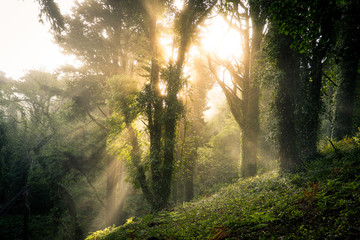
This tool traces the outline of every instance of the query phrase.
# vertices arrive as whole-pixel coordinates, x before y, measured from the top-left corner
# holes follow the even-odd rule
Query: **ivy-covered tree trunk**
[[[182,110],[178,95],[182,88],[182,72],[185,61],[185,57],[191,38],[197,27],[214,5],[216,1],[204,1],[193,0],[187,1],[179,17],[179,26],[177,26],[179,33],[179,40],[178,57],[175,64],[171,62],[164,68],[160,77],[160,56],[158,42],[157,26],[158,22],[157,13],[166,6],[165,1],[152,1],[152,5],[144,3],[145,18],[148,28],[148,33],[151,55],[150,83],[145,90],[145,112],[148,122],[148,127],[150,138],[150,176],[147,180],[143,166],[137,163],[138,174],[137,178],[145,196],[151,205],[153,211],[158,211],[164,208],[168,202],[170,195],[174,167],[175,155],[176,129],[177,121]],[[166,87],[166,93],[162,96],[160,90],[160,79]]]
[[[197,140],[198,136],[194,136],[194,134],[198,133],[198,129],[195,128],[193,124],[196,124],[196,120],[192,120],[191,123],[187,120],[186,116],[184,116],[179,123],[177,134],[178,143],[176,151],[177,169],[178,169],[174,183],[174,188],[177,192],[173,193],[174,196],[174,201],[190,201],[194,196],[194,169],[198,146]],[[186,113],[190,118],[192,113],[187,112],[192,109],[186,105]],[[196,113],[201,115],[202,113]]]
[[[148,14],[149,25],[149,34],[150,46],[152,53],[150,79],[150,86],[146,113],[148,118],[148,122],[150,139],[150,172],[151,178],[149,182],[144,182],[146,179],[144,173],[139,173],[143,180],[142,189],[147,198],[150,202],[153,211],[159,211],[165,207],[169,199],[171,188],[171,182],[174,166],[175,133],[176,129],[176,124],[179,112],[179,106],[177,95],[181,87],[180,83],[180,78],[184,57],[180,49],[179,54],[179,58],[183,58],[181,61],[174,66],[169,66],[168,72],[164,78],[167,84],[167,93],[165,97],[161,96],[160,87],[160,73],[159,54],[157,33],[157,19],[155,15]]]
[[[298,59],[295,55],[295,51],[290,48],[291,41],[289,41],[288,36],[282,35],[274,32],[275,36],[272,40],[277,46],[277,65],[280,71],[283,73],[278,80],[278,87],[276,97],[276,105],[278,120],[278,125],[279,129],[278,134],[279,147],[280,165],[281,170],[286,171],[291,171],[295,170],[298,163],[297,142],[297,137],[295,125],[296,121],[296,99],[298,83],[300,79],[299,72],[299,63]],[[277,29],[272,30],[277,32]]]
[[[161,141],[163,128],[162,123],[163,101],[160,90],[159,82],[160,72],[158,48],[158,40],[156,35],[157,27],[157,19],[153,17],[150,24],[150,44],[152,49],[151,70],[150,80],[151,102],[148,106],[149,131],[150,135],[150,162],[151,180],[150,187],[152,191],[152,206],[154,210],[159,210],[163,207],[166,197],[163,195],[161,183],[163,182],[162,179],[161,167],[162,163],[162,155],[161,157],[162,146]]]
[[[272,18],[272,22],[279,28],[280,33],[287,35],[292,39],[291,44],[293,49],[296,49],[298,53],[302,56],[300,69],[301,79],[299,86],[299,90],[302,94],[298,94],[297,103],[297,115],[296,128],[298,135],[298,147],[299,156],[301,161],[313,159],[317,152],[317,143],[320,124],[320,116],[322,108],[321,91],[322,86],[323,66],[327,58],[329,50],[334,43],[335,32],[334,27],[337,23],[337,17],[339,14],[339,10],[336,5],[338,1],[305,1],[304,4],[300,4],[296,1],[272,1],[269,11]],[[299,24],[300,24],[307,27],[299,28]]]
[[[353,130],[353,119],[354,103],[355,95],[356,83],[360,78],[357,70],[358,68],[358,61],[353,58],[342,61],[341,65],[340,63],[342,74],[342,80],[336,93],[336,98],[335,115],[333,133],[333,138],[340,140],[341,139],[346,136],[352,136]]]
[[[320,121],[319,117],[321,110],[321,104],[322,70],[322,60],[325,55],[325,52],[315,48],[312,60],[307,64],[311,65],[309,78],[305,78],[306,82],[304,83],[303,96],[304,99],[301,99],[300,105],[301,109],[299,115],[299,123],[297,128],[299,135],[298,141],[299,145],[299,153],[301,161],[305,161],[311,159],[316,155]]]
[[[358,71],[359,67],[360,53],[360,18],[359,13],[360,9],[360,5],[359,1],[349,1],[350,3],[345,8],[342,27],[341,32],[342,43],[340,61],[341,76],[342,78],[336,93],[336,98],[335,115],[333,131],[333,138],[340,140],[341,139],[346,136],[351,136],[353,132],[353,117],[355,93],[357,83],[360,79],[360,75]]]

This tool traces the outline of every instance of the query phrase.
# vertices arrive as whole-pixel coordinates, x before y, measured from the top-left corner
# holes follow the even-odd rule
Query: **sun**
[[[213,61],[213,65],[216,66],[216,71],[220,80],[226,84],[229,88],[233,88],[233,84],[232,79],[230,73],[226,69],[224,65],[219,62],[229,61],[230,62],[235,63],[241,62],[243,55],[242,46],[243,46],[241,33],[233,28],[226,22],[222,16],[216,15],[215,17],[211,18],[205,22],[205,27],[202,28],[200,33],[201,41],[200,39],[199,49],[202,54],[210,57]]]
[[[233,82],[230,74],[222,64],[216,64],[220,61],[240,62],[243,56],[242,45],[243,45],[241,33],[231,27],[221,16],[218,15],[210,19],[205,23],[205,27],[201,28],[201,39],[198,48],[202,55],[206,55],[214,60],[214,65],[217,65],[216,70],[219,79],[226,84],[229,88],[233,88]],[[226,102],[225,97],[219,84],[215,84],[208,94],[208,110],[204,112],[206,121],[208,121],[220,111],[222,105]]]
[[[217,74],[220,80],[226,84],[229,88],[233,89],[233,84],[231,75],[221,63],[220,65],[220,61],[241,62],[243,55],[242,47],[243,45],[241,33],[233,28],[219,15],[208,19],[207,19],[199,29],[199,39],[196,44],[190,47],[187,57],[188,60],[184,67],[184,76],[190,76],[189,81],[192,81],[191,73],[192,71],[192,59],[198,56],[206,57],[207,56],[214,60],[213,65],[215,66]],[[207,120],[211,119],[215,115],[220,111],[221,107],[225,102],[225,97],[221,88],[218,84],[215,84],[209,94],[216,97],[209,97],[208,105],[209,109],[204,113]],[[170,34],[168,35],[162,35],[159,40],[165,62],[175,60],[177,56],[177,49],[174,43],[174,37]],[[164,84],[160,84],[161,94],[166,95],[166,87]]]
[[[219,58],[223,60],[229,60],[232,58],[236,59],[240,59],[242,56],[241,36],[239,32],[229,26],[228,24],[221,16],[217,15],[217,16],[213,18],[208,20],[205,28],[203,28],[201,33],[202,37],[200,42],[202,50],[207,54],[212,54]]]

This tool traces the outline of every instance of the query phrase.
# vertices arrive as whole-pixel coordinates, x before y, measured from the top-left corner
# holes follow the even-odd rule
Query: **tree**
[[[289,46],[301,54],[300,59],[300,67],[301,81],[298,86],[301,92],[302,97],[297,99],[297,116],[296,128],[299,157],[302,161],[310,159],[315,156],[317,149],[317,145],[320,122],[319,117],[322,109],[321,94],[324,62],[327,60],[331,49],[334,45],[334,28],[338,13],[335,1],[318,1],[300,2],[290,0],[288,1],[275,1],[271,3],[269,11],[270,15],[271,23],[277,26],[279,33],[286,35],[293,39]]]
[[[64,27],[64,20],[58,7],[58,6],[54,0],[37,0],[39,4],[40,8],[40,20],[43,21],[42,19],[45,14],[46,19],[50,22],[51,26],[52,29],[56,32],[60,32]]]
[[[263,29],[265,25],[265,18],[261,9],[261,5],[254,1],[250,1],[248,5],[244,4],[243,1],[223,1],[222,3],[225,13],[225,18],[229,23],[233,27],[242,35],[243,43],[242,41],[244,55],[242,60],[236,60],[232,63],[231,61],[225,61],[217,60],[227,69],[231,76],[233,87],[228,86],[218,77],[215,69],[209,59],[209,65],[218,83],[224,92],[232,113],[242,130],[242,149],[241,172],[243,177],[250,177],[256,175],[257,169],[257,156],[259,125],[259,100],[260,92],[255,73],[257,60],[263,33]],[[250,21],[252,23],[252,33],[250,36]]]
[[[6,171],[9,175],[9,179],[13,179],[12,183],[8,183],[4,178],[1,183],[14,198],[16,200],[22,196],[13,191],[18,191],[24,193],[24,212],[23,239],[28,239],[29,235],[29,228],[31,221],[30,210],[36,214],[42,214],[46,211],[49,211],[58,204],[57,198],[68,208],[73,221],[71,225],[73,228],[73,238],[78,239],[82,237],[82,231],[77,219],[76,206],[68,190],[60,184],[65,174],[59,161],[55,162],[51,162],[55,157],[47,155],[49,150],[49,145],[53,144],[55,140],[61,138],[59,123],[60,123],[59,114],[61,106],[60,97],[62,93],[62,86],[55,76],[47,73],[36,71],[31,71],[19,81],[12,81],[7,83],[9,85],[6,95],[4,109],[5,115],[7,119],[5,132],[9,143],[2,150],[4,154],[1,160],[1,171]],[[28,198],[31,193],[32,198]],[[53,168],[56,164],[57,168]]]
[[[292,40],[288,36],[279,33],[276,27],[272,26],[268,31],[269,31],[267,38],[268,41],[267,54],[271,56],[271,61],[274,62],[280,74],[276,79],[276,94],[275,98],[276,114],[278,121],[278,130],[277,135],[279,146],[280,168],[284,171],[294,171],[299,163],[299,159],[297,151],[297,137],[296,126],[297,120],[296,116],[297,100],[297,91],[300,84],[300,64],[299,57],[295,50],[290,47]]]
[[[152,210],[157,211],[163,209],[167,204],[170,194],[174,165],[175,141],[176,125],[182,110],[178,95],[182,88],[183,83],[182,70],[185,63],[185,56],[196,31],[196,27],[200,24],[211,10],[214,5],[214,1],[202,1],[190,0],[185,2],[184,7],[178,17],[178,55],[175,63],[170,62],[160,75],[161,64],[158,42],[157,25],[159,10],[162,9],[164,3],[155,2],[145,11],[144,18],[148,24],[148,35],[151,52],[151,59],[150,82],[145,88],[142,102],[147,120],[150,138],[150,150],[149,154],[150,162],[150,180],[146,180],[143,166],[138,165],[138,180],[147,200],[152,206]],[[165,95],[163,97],[160,90],[160,84],[161,80],[166,87]]]
[[[212,1],[205,2],[199,1],[187,1],[183,11],[179,16],[179,24],[178,57],[175,63],[169,63],[168,67],[164,68],[164,62],[158,45],[159,17],[170,5],[168,1],[134,1],[130,3],[126,1],[89,1],[83,8],[79,8],[79,16],[68,20],[70,26],[67,33],[59,36],[60,44],[68,51],[78,55],[93,72],[103,74],[105,79],[117,74],[135,77],[130,70],[135,63],[135,58],[129,58],[129,53],[137,57],[136,62],[142,63],[148,71],[150,80],[139,99],[144,110],[143,112],[148,122],[147,126],[150,137],[150,178],[148,183],[145,177],[145,173],[140,161],[141,157],[137,136],[135,129],[131,126],[137,115],[129,116],[129,112],[124,112],[127,102],[122,103],[122,110],[118,111],[124,118],[124,122],[129,133],[134,138],[129,141],[133,149],[134,162],[138,167],[138,181],[147,199],[152,205],[155,210],[163,208],[169,196],[174,162],[175,131],[178,118],[181,111],[181,105],[177,96],[182,87],[182,78],[181,74],[188,48],[197,26],[211,9],[214,4]],[[145,47],[139,50],[139,44],[124,39],[132,36],[140,37]],[[163,97],[160,91],[160,81],[166,85],[166,93]],[[88,23],[96,20],[94,24]],[[134,42],[140,40],[135,38]]]
[[[112,129],[123,130],[122,124],[124,120],[128,128],[136,116],[136,112],[130,109],[135,106],[126,100],[127,89],[120,89],[130,82],[126,79],[131,79],[134,86],[139,85],[141,80],[137,75],[142,66],[142,62],[146,62],[148,48],[136,43],[142,41],[147,46],[143,31],[141,20],[137,19],[139,2],[95,0],[89,0],[75,6],[73,14],[65,17],[66,27],[62,33],[56,35],[58,43],[67,53],[75,55],[84,65],[81,69],[64,69],[70,80],[72,95],[75,111],[83,117],[88,117],[99,126],[104,132],[103,146],[105,151],[105,141]],[[103,156],[107,162],[107,195],[106,199],[107,225],[112,225],[117,217],[115,213],[115,199],[118,193],[116,189],[120,180],[119,159],[115,156]],[[120,115],[126,119],[120,120],[114,120]],[[113,126],[115,121],[121,126]],[[125,96],[121,100],[119,96]]]
[[[335,117],[333,131],[333,137],[339,140],[346,136],[351,136],[353,132],[353,116],[354,108],[355,90],[360,77],[358,73],[360,57],[360,35],[358,30],[360,25],[359,10],[360,12],[360,5],[358,1],[346,1],[341,5],[342,16],[339,22],[338,39],[339,43],[337,59],[339,62],[342,78],[336,93]]]
[[[183,112],[177,128],[176,161],[176,172],[174,178],[175,180],[173,184],[173,195],[174,201],[189,201],[194,197],[195,191],[194,183],[197,177],[195,173],[196,169],[196,162],[199,157],[198,151],[205,143],[205,128],[206,124],[204,118],[204,113],[207,108],[207,96],[208,92],[214,83],[208,80],[211,79],[211,74],[207,68],[205,67],[204,58],[196,57],[191,62],[193,66],[193,70],[191,80],[185,80],[185,88],[183,92],[184,111]]]

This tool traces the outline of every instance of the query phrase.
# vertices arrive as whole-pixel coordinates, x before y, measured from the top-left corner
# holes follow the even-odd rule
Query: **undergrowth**
[[[245,180],[241,180],[222,189],[213,195],[192,201],[176,207],[170,211],[164,211],[154,215],[148,215],[143,218],[133,218],[128,220],[126,224],[118,227],[113,227],[92,233],[86,240],[155,239],[278,239],[360,239],[360,157],[360,141],[356,138],[350,138],[336,143],[330,142],[322,148],[321,156],[305,165],[304,170],[296,174],[280,174],[273,172]]]

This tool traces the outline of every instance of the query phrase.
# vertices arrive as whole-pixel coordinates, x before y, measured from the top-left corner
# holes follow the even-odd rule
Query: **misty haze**
[[[42,240],[178,239],[360,239],[360,65],[360,2],[356,0],[330,1],[260,0],[0,0],[0,15],[2,35],[0,39],[0,240]]]

